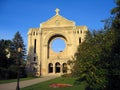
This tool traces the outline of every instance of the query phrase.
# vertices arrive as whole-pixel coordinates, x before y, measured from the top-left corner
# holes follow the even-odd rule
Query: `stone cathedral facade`
[[[28,70],[34,74],[34,75],[39,76],[58,75],[67,74],[65,73],[70,73],[70,71],[71,67],[66,63],[70,60],[72,60],[72,58],[77,50],[78,45],[82,43],[84,40],[86,34],[87,28],[86,26],[76,26],[75,22],[72,21],[65,18],[59,14],[59,9],[56,9],[55,11],[56,13],[53,17],[44,22],[40,24],[40,27],[36,28],[30,28],[28,32],[28,62],[27,66]],[[54,39],[57,39],[55,38],[60,38],[65,41],[66,46],[64,50],[60,52],[56,52],[51,48],[51,44]],[[58,47],[60,46],[58,45],[57,45]]]

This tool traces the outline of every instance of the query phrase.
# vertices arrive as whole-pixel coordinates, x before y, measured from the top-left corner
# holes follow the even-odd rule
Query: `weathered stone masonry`
[[[41,23],[39,28],[30,28],[28,32],[28,65],[29,71],[30,71],[37,76],[43,75],[41,76],[54,75],[61,75],[65,73],[70,73],[70,68],[68,64],[67,66],[67,61],[72,59],[70,58],[74,57],[74,55],[77,49],[78,45],[82,43],[84,40],[86,34],[87,28],[86,26],[77,26],[74,24],[76,23],[65,18],[60,15],[59,14],[59,9],[56,9],[56,15],[51,18],[45,22]],[[55,38],[60,38],[65,41],[66,45],[66,47],[63,51],[58,53],[53,51],[51,47],[51,43]]]

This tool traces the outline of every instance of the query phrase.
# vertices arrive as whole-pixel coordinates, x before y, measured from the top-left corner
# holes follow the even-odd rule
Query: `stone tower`
[[[57,9],[55,10],[56,14],[53,17],[48,20],[47,21],[40,24],[40,27],[36,28],[30,28],[28,32],[28,65],[29,71],[31,71],[34,75],[38,76],[43,75],[41,76],[54,75],[61,75],[65,73],[70,73],[70,69],[69,65],[67,65],[68,60],[71,60],[72,57],[74,57],[74,55],[77,49],[78,45],[82,43],[84,40],[86,34],[87,28],[86,26],[77,26],[76,27],[75,22],[69,20],[60,15],[59,12],[61,10]],[[51,47],[51,44],[54,39],[56,39],[57,38],[61,38],[66,44],[66,46],[64,50],[60,52],[54,52]]]

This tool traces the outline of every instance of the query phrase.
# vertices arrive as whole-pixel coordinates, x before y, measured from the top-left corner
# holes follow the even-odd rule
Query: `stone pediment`
[[[75,22],[69,20],[65,18],[60,15],[59,14],[56,10],[56,15],[51,18],[45,22],[41,23],[40,27],[42,28],[46,28],[57,27],[64,27],[75,26]]]

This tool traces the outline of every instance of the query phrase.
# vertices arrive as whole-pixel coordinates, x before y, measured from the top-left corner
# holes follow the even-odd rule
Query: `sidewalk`
[[[59,77],[60,76],[45,76],[47,77],[38,78],[30,80],[22,81],[20,81],[20,88],[26,87],[31,85],[35,84],[49,80]],[[14,83],[1,84],[0,85],[0,90],[16,90],[16,88],[17,82],[12,82]]]

